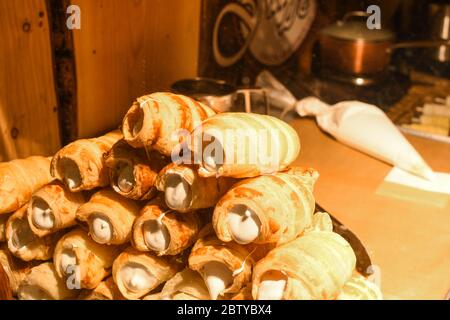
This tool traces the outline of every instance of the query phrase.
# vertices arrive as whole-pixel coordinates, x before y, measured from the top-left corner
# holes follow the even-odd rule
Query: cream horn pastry
[[[283,121],[271,116],[246,113],[227,113],[218,114],[203,121],[202,125],[197,127],[191,135],[191,149],[195,155],[194,159],[199,165],[199,174],[204,177],[218,177],[223,176],[239,178],[254,177],[259,175],[272,173],[286,169],[297,157],[300,151],[300,140],[295,130]]]
[[[230,189],[237,180],[232,178],[225,177],[216,179],[215,177],[204,178],[200,176],[194,166],[186,165],[179,165],[172,163],[161,170],[156,181],[156,187],[165,194],[165,199],[167,206],[174,210],[181,212],[186,212],[199,209],[213,207],[224,193]]]
[[[236,184],[220,199],[215,208],[212,221],[215,230],[219,239],[226,242],[233,241],[241,244],[256,243],[260,244],[267,243],[274,243],[281,244],[294,239],[311,226],[315,205],[312,187],[318,176],[317,172],[311,169],[306,169],[301,172],[292,173],[284,172],[247,179]]]
[[[163,257],[159,257],[151,253],[138,252],[135,248],[130,247],[120,254],[114,262],[112,271],[115,282],[123,296],[129,300],[138,299],[149,293],[156,288],[174,276],[180,267],[169,259]]]
[[[253,261],[251,254],[245,247],[233,242],[225,243],[217,239],[211,227],[207,225],[201,232],[202,236],[196,243],[193,248],[189,257],[189,268],[199,272],[203,278],[210,294],[211,299],[215,300],[226,294],[238,293],[244,285],[250,281]]]
[[[6,224],[9,218],[12,214],[4,214],[0,215],[0,243],[2,242],[6,242]]]
[[[153,251],[158,255],[177,255],[187,248],[193,245],[202,226],[202,222],[200,217],[196,212],[192,212],[185,214],[179,214],[167,208],[160,197],[146,205],[142,210],[135,222],[133,228],[132,242],[134,247],[140,251]]]
[[[89,225],[89,235],[97,242],[101,244],[123,244],[129,241],[131,237],[133,224],[140,210],[140,205],[133,200],[125,198],[119,194],[110,189],[103,189],[94,194],[88,202],[79,207],[76,215],[78,220]]]
[[[25,261],[38,260],[43,260],[43,261],[51,259],[56,244],[62,235],[61,231],[42,237],[38,237],[33,233],[28,221],[27,214],[28,205],[25,205],[11,216],[8,221],[6,227],[6,236],[8,248],[13,255]]]
[[[76,299],[79,293],[78,289],[68,287],[66,281],[58,276],[55,269],[54,264],[50,262],[46,262],[34,267],[21,283],[18,289],[18,296],[20,300],[69,300]]]
[[[39,238],[73,226],[76,224],[76,215],[77,209],[86,201],[82,193],[73,193],[69,191],[65,185],[58,181],[56,181],[45,186],[34,193],[30,201],[27,212],[28,223],[31,229]]]
[[[374,283],[362,276],[358,274],[354,274],[354,276],[348,281],[346,283],[339,294],[336,300],[383,300],[383,296],[381,291],[379,287]]]
[[[53,260],[56,271],[59,277],[71,280],[79,284],[80,288],[89,289],[94,289],[101,283],[103,279],[109,275],[114,260],[123,248],[119,246],[110,246],[98,244],[90,238],[86,232],[80,229],[76,229],[63,236],[57,244],[54,253]]]
[[[201,275],[196,271],[187,268],[182,271],[178,273],[172,278],[166,282],[160,294],[160,300],[209,300],[210,298],[209,292]]]
[[[151,151],[147,152],[143,149],[135,149],[129,145],[123,140],[119,140],[105,157],[105,162],[110,170],[110,183],[112,188],[118,193],[125,197],[136,200],[148,200],[155,196],[157,191],[155,185],[156,178],[158,173],[168,162],[167,158],[155,151]]]
[[[124,117],[122,128],[123,135],[128,144],[136,148],[150,148],[155,150],[166,156],[171,156],[172,152],[177,148],[182,141],[184,135],[177,135],[182,130],[186,131],[186,136],[198,125],[204,120],[216,113],[213,109],[193,99],[188,97],[167,92],[157,92],[152,94],[140,97],[132,106]]]
[[[333,232],[313,231],[306,234],[286,244],[280,246],[269,252],[267,256],[258,262],[254,267],[252,281],[252,295],[254,299],[261,300],[310,300],[335,299],[346,282],[351,278],[356,262],[356,257],[349,243],[339,235]]]
[[[109,171],[104,162],[104,154],[109,151],[116,142],[122,138],[120,131],[114,131],[100,137],[89,139],[81,139],[71,143],[59,150],[53,158],[51,164],[51,173],[54,178],[61,181],[73,192],[78,192],[84,190],[90,190],[99,187],[105,187],[109,185]]]
[[[112,276],[105,280],[100,283],[97,287],[82,297],[81,296],[81,300],[125,300],[125,299],[120,292],[114,281]]]
[[[50,174],[50,162],[51,158],[47,158],[38,156],[34,156],[25,159],[13,160],[9,162],[4,162],[0,163],[0,214],[10,213],[19,209],[29,201],[33,193],[53,180],[52,176]]]
[[[30,269],[40,263],[35,261],[33,262],[25,262],[13,256],[6,246],[3,247],[0,247],[0,264],[5,272],[8,278],[9,282],[13,295],[16,295],[20,283],[28,274],[32,270]]]

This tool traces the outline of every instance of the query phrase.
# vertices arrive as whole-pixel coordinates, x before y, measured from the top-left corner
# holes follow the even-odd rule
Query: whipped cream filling
[[[287,277],[279,271],[267,271],[263,276],[259,285],[257,299],[260,300],[282,300],[286,286],[287,281]]]
[[[202,275],[209,292],[212,300],[217,300],[218,296],[222,294],[233,282],[233,278],[232,271],[223,263],[215,261],[212,261],[207,263],[203,266]]]
[[[11,225],[12,230],[12,234],[10,242],[14,248],[18,250],[25,247],[29,244],[34,241],[36,237],[30,228],[27,220],[19,219],[13,221]]]
[[[120,268],[119,275],[124,285],[129,291],[136,292],[151,290],[158,280],[142,265],[138,263],[129,263]]]
[[[19,299],[22,300],[53,300],[53,298],[43,289],[38,286],[34,285],[25,285],[20,288],[20,289],[18,293]]]
[[[60,267],[64,274],[67,274],[67,271],[68,267],[72,266],[72,268],[77,265],[77,259],[76,255],[74,251],[70,249],[64,249],[61,254]]]
[[[49,230],[55,227],[55,217],[53,211],[50,207],[47,202],[41,198],[37,197],[33,199],[31,206],[32,206],[32,221],[33,225],[40,229]]]
[[[217,173],[220,168],[224,163],[224,158],[225,158],[222,144],[220,142],[216,137],[205,134],[204,137],[204,142],[206,146],[203,151],[203,166],[207,171],[211,172],[215,172]]]
[[[163,251],[167,249],[170,243],[171,238],[168,229],[161,221],[157,220],[150,220],[144,223],[143,228],[144,241],[147,247],[155,251]]]
[[[93,213],[90,222],[90,232],[92,236],[95,241],[101,244],[107,244],[112,238],[113,233],[113,229],[112,225],[107,217],[103,216],[104,215]]]
[[[240,244],[247,244],[252,242],[259,237],[261,228],[261,222],[259,218],[253,210],[244,205],[236,205],[229,211],[227,215],[229,231],[230,231],[231,235],[236,242]]]
[[[181,175],[177,174],[168,174],[165,184],[165,199],[166,203],[170,208],[175,210],[180,209],[185,209],[189,207],[192,200],[191,190],[190,186]]]
[[[128,193],[132,191],[135,185],[135,180],[133,167],[128,165],[125,165],[119,170],[116,183],[121,192]]]
[[[73,160],[69,159],[64,159],[60,161],[62,161],[63,173],[62,172],[63,179],[65,183],[71,190],[79,187],[82,183],[82,179],[80,171],[77,165]]]

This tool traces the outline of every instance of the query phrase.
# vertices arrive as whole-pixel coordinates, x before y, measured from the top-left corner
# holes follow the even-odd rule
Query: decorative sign
[[[249,49],[253,56],[261,63],[267,65],[279,65],[288,59],[298,48],[304,39],[311,26],[316,14],[317,6],[315,0],[238,0],[240,1],[226,4],[219,14],[215,22],[213,33],[213,51],[216,62],[223,67],[227,67],[236,63],[244,54]],[[236,53],[230,56],[224,55],[219,45],[219,32],[222,21],[226,15],[234,15],[240,20],[240,31],[245,38],[245,43]]]

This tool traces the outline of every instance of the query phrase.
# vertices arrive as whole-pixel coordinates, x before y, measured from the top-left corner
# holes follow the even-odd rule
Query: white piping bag
[[[369,104],[358,101],[344,101],[331,106],[314,97],[308,97],[298,101],[276,78],[267,71],[263,71],[258,77],[256,84],[266,90],[271,104],[275,102],[276,107],[284,109],[283,115],[290,110],[295,109],[300,116],[315,116],[319,127],[333,136],[339,141],[347,145],[406,171],[431,181],[435,179],[434,173],[424,160],[381,109]]]

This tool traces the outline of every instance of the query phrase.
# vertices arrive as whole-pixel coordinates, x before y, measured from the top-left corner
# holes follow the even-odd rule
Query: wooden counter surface
[[[323,208],[331,213],[354,232],[365,245],[372,259],[372,263],[380,267],[382,290],[386,299],[443,299],[450,288],[450,202],[442,209],[374,194],[376,190],[392,167],[384,163],[337,142],[330,136],[321,131],[312,119],[297,119],[290,123],[298,132],[302,143],[301,152],[296,164],[313,167],[319,171],[320,176],[315,189],[316,200]],[[435,172],[450,172],[450,145],[412,136],[406,136]]]

